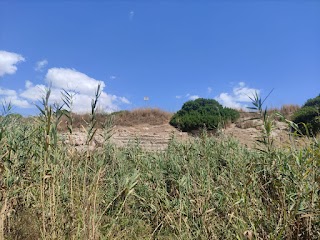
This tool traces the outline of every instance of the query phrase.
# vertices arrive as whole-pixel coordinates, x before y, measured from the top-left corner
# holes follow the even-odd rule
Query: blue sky
[[[74,112],[86,112],[90,106],[90,100],[98,83],[102,83],[103,91],[98,108],[104,111],[112,111],[142,107],[157,107],[170,111],[177,111],[187,100],[199,97],[218,99],[224,106],[235,107],[244,107],[250,105],[247,95],[257,90],[264,97],[274,88],[273,92],[267,103],[269,107],[279,107],[284,104],[302,104],[309,98],[317,96],[320,92],[320,1],[167,1],[46,1],[34,0],[28,1],[0,0],[0,100],[11,101],[15,107],[15,111],[24,114],[37,114],[34,104],[43,94],[44,88],[50,84],[52,88],[52,102],[61,100],[60,91],[65,89],[75,92]],[[150,97],[148,103],[143,100],[144,96]]]

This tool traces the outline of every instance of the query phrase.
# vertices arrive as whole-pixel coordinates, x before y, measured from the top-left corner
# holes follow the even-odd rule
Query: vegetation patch
[[[295,122],[299,127],[300,131],[304,134],[308,134],[317,135],[320,131],[320,95],[316,97],[308,100],[307,101],[302,107],[302,108],[297,111],[293,116],[293,122]]]
[[[102,128],[106,120],[111,118],[114,124],[118,126],[133,126],[141,124],[157,125],[161,125],[169,122],[170,118],[171,118],[172,114],[163,110],[156,108],[141,108],[139,109],[135,109],[130,111],[128,110],[114,112],[110,114],[106,113],[96,113],[96,127],[100,129]],[[73,127],[76,129],[82,128],[82,126],[86,126],[90,119],[90,114],[80,114],[72,113],[70,117],[72,117],[73,121]],[[61,131],[66,131],[67,129],[68,118],[66,116],[62,116],[58,128]]]
[[[213,130],[219,127],[225,127],[228,123],[236,121],[239,117],[239,112],[233,109],[224,107],[215,100],[211,99],[206,99],[200,98],[193,101],[188,101],[183,105],[181,110],[174,114],[170,121],[171,125],[178,128],[183,131],[190,131],[205,128],[209,130]]]
[[[183,143],[177,141],[173,138],[164,152],[146,152],[136,143],[120,149],[106,141],[102,149],[98,150],[87,149],[82,152],[75,151],[73,145],[66,145],[61,138],[55,145],[53,128],[46,133],[46,123],[35,119],[23,125],[19,119],[12,119],[4,125],[5,129],[0,140],[1,147],[0,180],[0,199],[2,239],[178,239],[246,239],[247,234],[254,239],[319,239],[320,228],[319,193],[320,146],[312,142],[302,150],[284,149],[266,153],[259,151],[246,149],[232,139],[226,138],[222,141],[209,137],[205,133],[191,142]]]
[[[231,138],[218,139],[207,135],[205,131],[191,142],[178,142],[172,137],[165,151],[153,152],[143,151],[138,141],[121,148],[116,147],[109,140],[112,126],[104,124],[103,147],[99,149],[90,149],[90,144],[96,132],[97,126],[96,103],[100,93],[98,88],[88,122],[84,127],[87,137],[84,151],[76,151],[72,139],[73,120],[68,112],[56,111],[48,104],[49,92],[39,108],[41,112],[40,116],[25,122],[21,117],[8,114],[3,115],[0,121],[0,239],[176,239],[320,239],[319,191],[320,187],[320,143],[313,137],[305,148],[297,149],[293,146],[286,149],[274,149],[268,139],[271,133],[270,122],[266,114],[262,114],[264,124],[262,132],[264,140],[259,141],[267,147],[265,151],[247,149]],[[56,131],[63,113],[67,116],[69,133],[69,143]],[[261,114],[261,105],[257,105]]]
[[[132,126],[140,124],[159,125],[163,124],[168,123],[170,119],[172,116],[172,114],[163,110],[156,108],[141,108],[139,109],[135,109],[131,111],[123,111],[115,113],[113,113],[115,116],[115,124],[121,126]]]

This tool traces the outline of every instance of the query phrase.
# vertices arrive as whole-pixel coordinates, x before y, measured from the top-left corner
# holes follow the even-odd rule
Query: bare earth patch
[[[114,126],[113,130],[113,134],[110,141],[120,147],[123,147],[129,144],[133,144],[138,143],[144,150],[165,150],[168,144],[173,135],[176,140],[182,141],[186,141],[194,139],[194,136],[189,135],[188,133],[182,132],[173,127],[168,123],[157,125],[152,125],[144,123],[145,124],[139,124],[132,126]],[[242,121],[235,124],[231,124],[228,128],[222,130],[222,135],[232,137],[238,140],[242,144],[250,148],[256,147],[256,139],[261,136],[261,122],[256,120],[250,123],[246,121]],[[272,134],[275,146],[280,147],[286,147],[292,145],[293,140],[289,137],[287,125],[281,122],[276,122],[275,127]],[[78,129],[76,129],[71,137],[74,144],[77,149],[83,149],[85,145],[86,135],[85,131]],[[103,142],[103,132],[99,128],[92,142],[91,148],[102,146]],[[66,134],[63,134],[65,139],[69,139]],[[69,140],[65,141],[69,143]]]

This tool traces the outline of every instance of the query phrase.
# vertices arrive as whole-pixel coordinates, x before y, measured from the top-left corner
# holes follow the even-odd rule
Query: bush
[[[301,109],[300,109],[294,114],[293,118],[293,122],[295,122],[299,126],[302,133],[306,135],[306,129],[304,125],[305,124],[309,132],[315,135],[320,132],[320,95],[315,98],[307,100],[307,102],[303,105]]]
[[[307,101],[304,105],[303,107],[311,106],[312,107],[318,107],[319,109],[320,105],[320,93],[319,96],[316,97],[308,100]]]
[[[183,131],[188,131],[197,130],[205,127],[209,130],[215,129],[220,125],[224,125],[229,122],[233,122],[239,118],[239,114],[236,110],[229,108],[224,107],[215,100],[211,99],[206,99],[200,98],[193,101],[189,101],[184,104],[181,109],[177,113],[172,116],[170,123],[171,125],[178,128]]]

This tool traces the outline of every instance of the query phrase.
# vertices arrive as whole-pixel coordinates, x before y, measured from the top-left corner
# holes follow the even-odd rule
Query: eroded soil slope
[[[152,125],[144,123],[145,124],[139,124],[132,126],[114,126],[112,133],[111,142],[115,143],[118,146],[125,146],[128,144],[132,144],[139,143],[141,147],[147,150],[163,150],[166,148],[171,137],[174,136],[176,140],[185,141],[191,140],[196,137],[180,131],[166,123],[158,125]],[[261,122],[255,120],[255,122],[250,122],[242,120],[235,124],[232,124],[225,129],[222,130],[220,135],[229,136],[233,137],[246,146],[252,148],[256,146],[256,140],[261,134]],[[291,145],[293,140],[289,136],[287,126],[285,123],[280,122],[276,122],[272,135],[275,145],[281,147]],[[70,138],[72,140],[77,149],[80,149],[84,147],[86,138],[86,134],[84,130],[77,129]],[[103,145],[103,134],[102,130],[98,130],[92,142],[92,147],[98,147]],[[65,133],[64,135],[64,139],[69,139]]]

